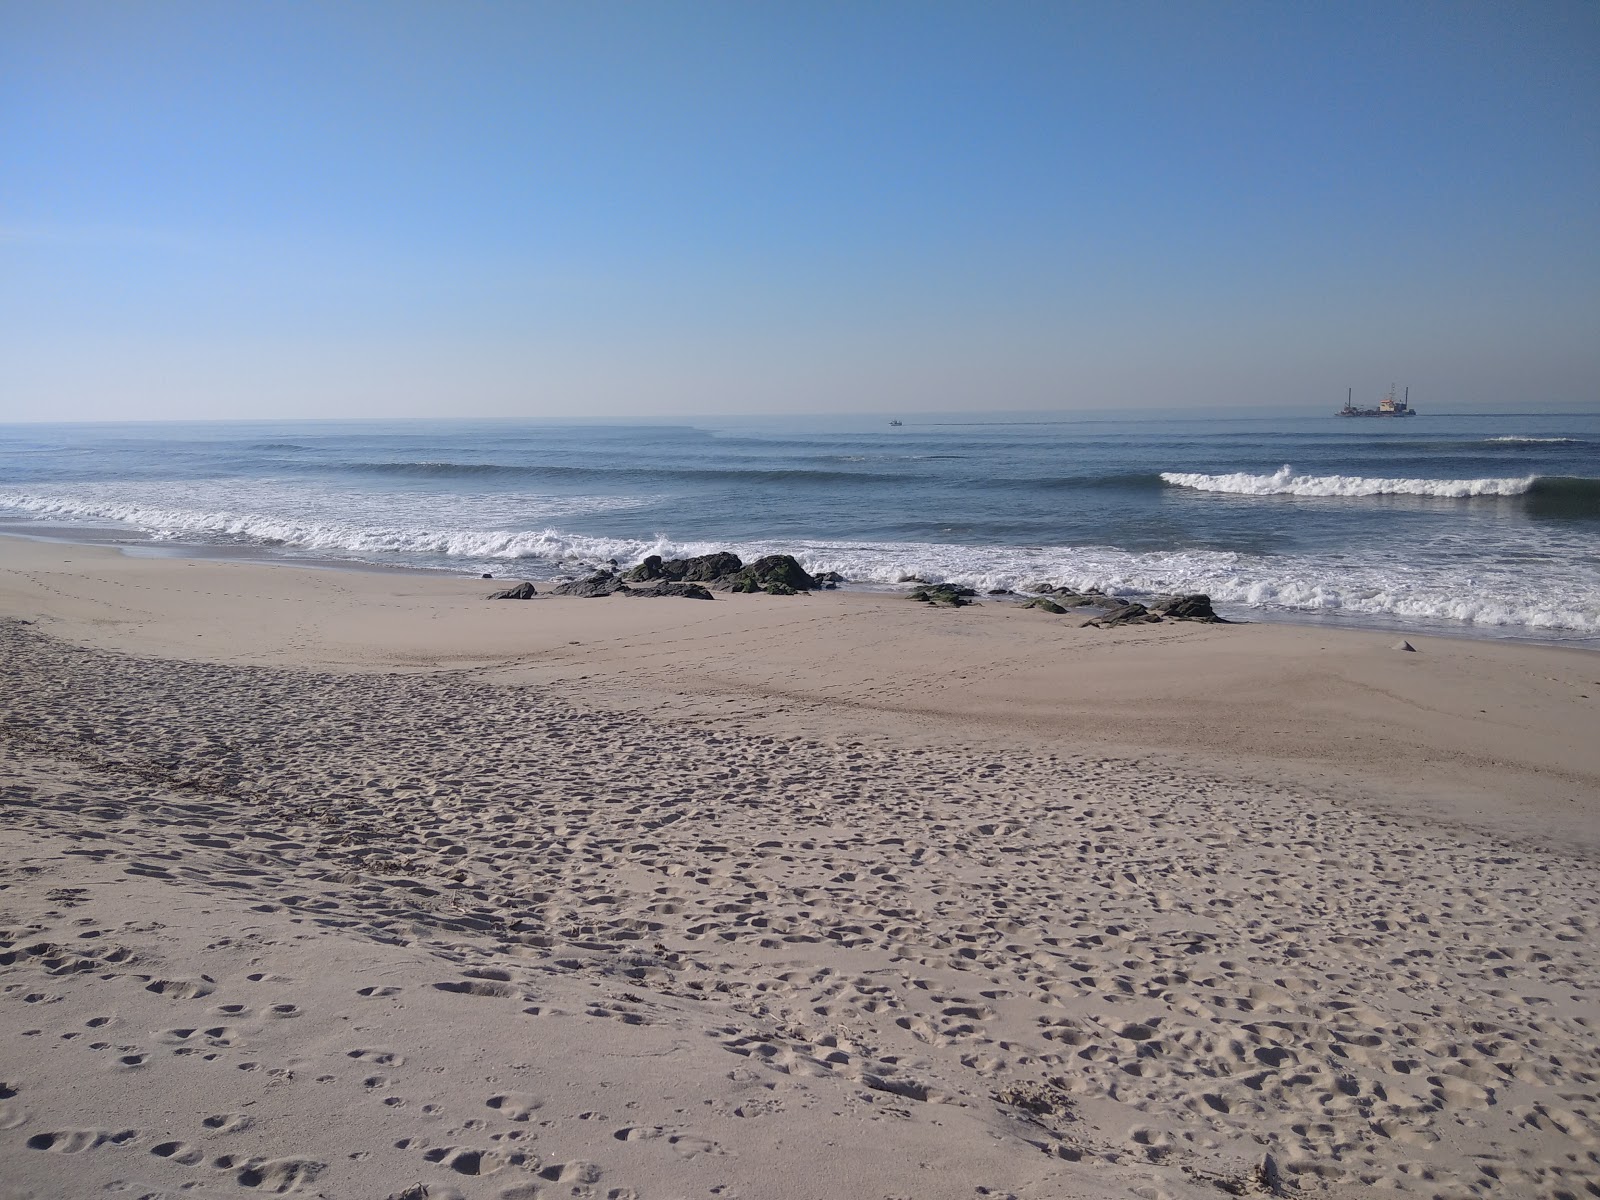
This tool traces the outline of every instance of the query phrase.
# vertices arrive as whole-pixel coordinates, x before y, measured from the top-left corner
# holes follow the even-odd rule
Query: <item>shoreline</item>
[[[507,1200],[583,1197],[1080,1197],[1294,1195],[1577,1194],[1597,1185],[1600,880],[1600,659],[1583,650],[1416,638],[1417,654],[1391,650],[1392,635],[1261,625],[1156,625],[1103,630],[997,604],[950,611],[867,593],[488,601],[489,580],[120,554],[112,548],[0,538],[0,909],[0,1036],[12,1050],[0,1091],[3,1200],[115,1189]]]
[[[40,522],[50,533],[30,532],[26,522],[0,521],[0,537],[74,545],[97,546],[136,556],[213,559],[277,567],[383,573],[412,573],[431,578],[477,578],[481,573],[409,564],[374,562],[355,558],[322,557],[307,551],[291,551],[280,557],[249,546],[158,540],[141,530],[122,537],[105,536],[120,532],[111,526],[78,527]],[[1344,633],[1370,633],[1580,649],[1600,653],[1600,634],[1573,633],[1552,637],[1527,626],[1508,633],[1506,626],[1479,626],[1431,619],[1420,624],[1378,615],[1254,608],[1236,603],[1218,603],[1215,608],[1231,623],[1293,626]],[[895,584],[844,582],[839,590],[890,597],[903,596]],[[536,575],[493,573],[493,579],[514,582],[526,580],[542,586],[575,576],[573,572]],[[1002,604],[1018,601],[1029,594],[1016,592],[978,599]],[[1148,599],[1147,594],[1129,595],[1132,599]]]

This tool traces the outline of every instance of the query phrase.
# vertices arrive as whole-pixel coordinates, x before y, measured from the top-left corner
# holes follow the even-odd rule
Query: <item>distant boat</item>
[[[893,419],[888,423],[892,427],[901,427],[903,424],[903,422],[897,419]]]
[[[1335,414],[1340,417],[1372,417],[1377,418],[1410,417],[1417,415],[1416,411],[1409,406],[1409,387],[1405,388],[1405,398],[1396,399],[1395,388],[1391,384],[1391,389],[1376,408],[1361,408],[1353,405],[1353,389],[1347,390],[1347,404]]]

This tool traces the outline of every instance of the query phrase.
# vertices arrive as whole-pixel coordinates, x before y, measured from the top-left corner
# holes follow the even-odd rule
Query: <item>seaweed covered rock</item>
[[[960,607],[970,605],[977,594],[973,588],[949,584],[934,584],[916,588],[909,595],[913,600],[939,606]]]
[[[537,593],[534,585],[530,582],[522,582],[510,588],[492,594],[487,598],[494,599],[527,600],[535,597]]]
[[[1054,614],[1064,614],[1068,609],[1047,596],[1037,596],[1022,605],[1024,609],[1037,609]]]
[[[776,554],[763,557],[737,571],[732,577],[721,581],[732,591],[743,592],[763,591],[778,595],[790,595],[815,589],[818,585],[817,580],[804,570],[793,556],[786,554]]]

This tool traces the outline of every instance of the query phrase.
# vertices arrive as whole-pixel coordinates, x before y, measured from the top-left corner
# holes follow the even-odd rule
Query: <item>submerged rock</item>
[[[522,582],[510,588],[492,594],[487,598],[494,599],[527,600],[535,597],[537,593],[534,585],[530,582]]]

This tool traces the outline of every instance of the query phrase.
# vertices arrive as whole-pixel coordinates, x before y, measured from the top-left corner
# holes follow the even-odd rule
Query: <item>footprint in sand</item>
[[[493,1096],[486,1101],[486,1105],[501,1112],[507,1119],[517,1122],[526,1122],[534,1112],[543,1107],[544,1101],[527,1093],[510,1092]]]
[[[59,1153],[74,1154],[94,1149],[104,1145],[122,1145],[138,1137],[138,1131],[130,1129],[117,1132],[98,1129],[86,1130],[75,1130],[38,1133],[29,1138],[26,1144],[29,1149]]]
[[[182,1165],[196,1165],[204,1156],[201,1150],[179,1141],[168,1141],[152,1147],[150,1153]]]

